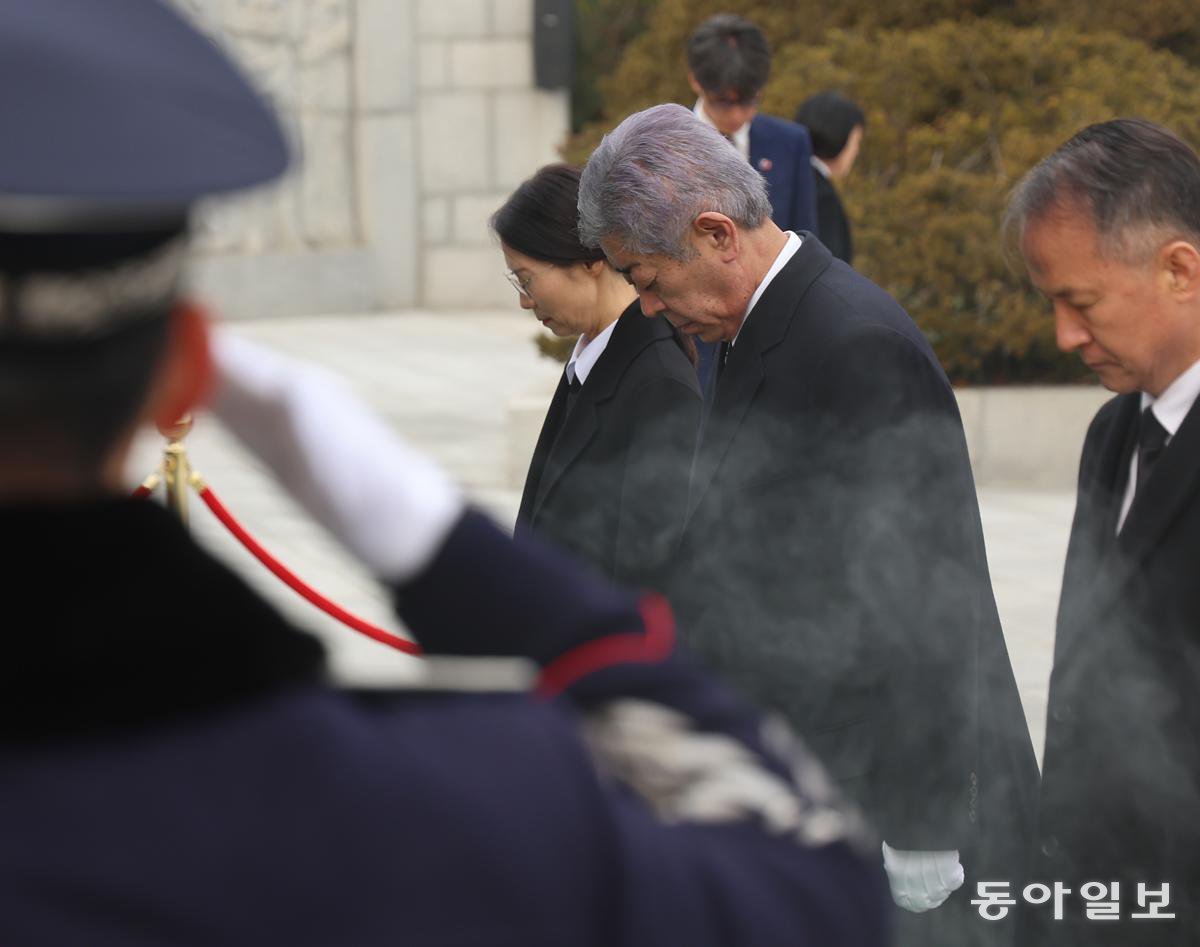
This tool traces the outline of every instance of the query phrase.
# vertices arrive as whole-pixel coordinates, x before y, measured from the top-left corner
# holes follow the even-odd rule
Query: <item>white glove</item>
[[[913,913],[921,913],[938,907],[964,883],[965,876],[957,850],[943,851],[905,851],[892,849],[885,841],[882,846],[883,860],[894,901],[900,907]]]
[[[437,466],[405,444],[337,378],[320,369],[291,359],[221,330],[212,339],[218,382],[213,401],[214,412],[231,432],[267,465],[298,502],[382,580],[399,583],[416,575],[433,559],[464,509],[461,495]]]

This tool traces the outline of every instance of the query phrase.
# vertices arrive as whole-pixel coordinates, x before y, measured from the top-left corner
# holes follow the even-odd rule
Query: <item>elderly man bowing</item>
[[[831,256],[813,234],[782,232],[772,221],[762,180],[716,133],[679,106],[662,105],[631,116],[603,140],[584,170],[579,200],[580,230],[637,287],[646,316],[663,315],[683,331],[720,344],[720,375],[693,466],[688,519],[672,589],[693,649],[750,693],[785,712],[880,828],[896,902],[909,910],[899,920],[901,941],[920,945],[984,942],[995,930],[972,915],[962,881],[1017,875],[1020,841],[1027,832],[1037,771],[991,591],[972,475],[954,394],[930,346],[900,306],[879,288]]]

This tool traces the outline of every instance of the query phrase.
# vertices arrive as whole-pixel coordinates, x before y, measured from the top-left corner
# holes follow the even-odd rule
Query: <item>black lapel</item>
[[[1089,522],[1094,532],[1091,538],[1094,548],[1107,552],[1116,548],[1116,528],[1128,478],[1129,463],[1136,445],[1140,404],[1140,393],[1121,396],[1111,423],[1099,447],[1095,470],[1086,485],[1087,495],[1082,499],[1088,504]]]
[[[1113,589],[1115,570],[1119,570],[1115,530],[1127,477],[1129,460],[1136,441],[1140,394],[1122,395],[1103,407],[1096,421],[1097,433],[1084,447],[1075,515],[1072,525],[1065,565],[1056,627],[1055,660],[1069,652],[1077,636],[1091,626],[1091,615],[1102,613],[1118,590]]]
[[[762,350],[757,343],[753,324],[747,323],[738,340],[738,344],[728,353],[726,364],[719,377],[715,396],[702,430],[702,440],[698,445],[689,493],[689,518],[705,494],[746,412],[765,376],[762,364]]]
[[[670,335],[670,328],[656,319],[646,319],[636,300],[620,316],[604,351],[592,369],[557,437],[551,444],[545,466],[537,485],[532,514],[536,517],[557,483],[578,458],[597,432],[604,404],[615,396],[625,372],[640,351],[657,340]]]
[[[720,375],[714,400],[698,448],[689,491],[689,518],[701,502],[722,463],[745,414],[765,378],[763,355],[783,341],[809,287],[831,262],[832,255],[811,233],[803,232],[802,246],[772,281],[748,317]]]
[[[517,518],[518,523],[529,523],[532,519],[539,487],[552,448],[559,435],[567,400],[568,383],[565,370],[560,378],[541,429],[531,461],[522,495]]]
[[[1178,516],[1182,507],[1193,498],[1200,480],[1200,411],[1194,403],[1178,430],[1154,466],[1152,474],[1135,499],[1117,541],[1126,568],[1134,567],[1146,559]]]

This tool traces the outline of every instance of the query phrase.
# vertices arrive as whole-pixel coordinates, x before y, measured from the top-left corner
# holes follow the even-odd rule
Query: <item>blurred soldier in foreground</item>
[[[686,333],[721,343],[715,398],[701,430],[677,575],[668,587],[681,612],[687,643],[761,703],[781,709],[879,828],[897,905],[899,942],[920,947],[962,947],[997,931],[973,913],[962,881],[1012,876],[1021,858],[1036,787],[1036,765],[991,591],[974,485],[954,392],[929,345],[900,305],[806,234],[783,232],[771,220],[761,177],[682,107],[664,104],[629,117],[604,140],[588,161],[580,185],[580,237],[601,247],[638,290],[645,315],[662,315]]]
[[[464,504],[448,482],[328,379],[228,338],[211,347],[204,318],[178,296],[187,203],[199,196],[272,178],[287,159],[277,124],[215,48],[165,7],[146,2],[42,0],[0,7],[0,116],[7,141],[0,157],[0,521],[9,553],[0,690],[0,942],[7,944],[233,944],[746,945],[882,943],[881,879],[863,858],[856,818],[836,803],[819,768],[790,740],[673,655],[671,619],[662,602],[614,592],[532,542],[514,544]],[[308,509],[394,590],[399,612],[430,653],[516,656],[541,666],[536,693],[351,695],[328,686],[319,645],[290,626],[154,504],[124,499],[120,475],[130,439],[142,421],[170,422],[193,406],[212,380],[215,351],[217,412]]]
[[[1117,396],[1098,411],[1083,444],[1076,511],[1069,544],[1057,625],[1033,880],[1070,889],[1061,921],[1050,903],[1023,912],[1029,923],[1021,945],[1197,944],[1200,936],[1200,662],[1200,411],[1195,406],[1200,389],[1200,161],[1190,146],[1166,129],[1138,120],[1120,120],[1087,127],[1031,171],[1013,193],[1007,220],[1034,283],[1052,301],[1059,348],[1077,354]],[[1093,920],[1090,902],[1118,903],[1120,920]]]

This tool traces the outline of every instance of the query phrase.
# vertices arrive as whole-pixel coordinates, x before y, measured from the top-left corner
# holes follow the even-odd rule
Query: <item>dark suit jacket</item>
[[[565,372],[554,395],[530,465],[518,515],[517,530],[529,529],[570,549],[616,583],[661,589],[662,572],[677,548],[686,510],[687,478],[699,422],[700,398],[695,371],[676,341],[666,320],[645,318],[636,301],[619,318],[614,332],[566,418],[567,384]]]
[[[766,179],[773,220],[781,229],[797,232],[803,230],[814,231],[817,226],[815,193],[810,159],[812,154],[811,141],[807,128],[796,123],[765,114],[757,114],[750,125],[749,161]]]
[[[1082,453],[1077,502],[1064,576],[1049,697],[1047,733],[1033,876],[1039,881],[1060,880],[1075,891],[1065,921],[1054,922],[1047,911],[1027,911],[1039,932],[1026,935],[1029,944],[1194,944],[1200,941],[1196,899],[1200,889],[1200,426],[1200,409],[1194,406],[1161,456],[1132,506],[1119,536],[1114,533],[1136,435],[1141,397],[1136,393],[1114,398],[1099,411],[1088,432]],[[1119,924],[1081,920],[1079,884],[1093,880],[1122,882],[1123,918],[1137,911],[1137,882],[1156,889],[1169,880],[1175,922],[1131,920]]]
[[[981,865],[1010,867],[1030,818],[1037,770],[991,591],[978,508],[962,427],[951,387],[925,339],[894,299],[832,256],[808,233],[802,246],[765,291],[731,350],[698,448],[679,569],[671,586],[690,645],[758,699],[784,712],[895,848],[961,850],[969,872]]]
[[[834,184],[814,167],[812,173],[814,183],[816,200],[817,232],[822,242],[836,258],[840,259],[848,264],[852,264],[853,248],[849,221]]]

